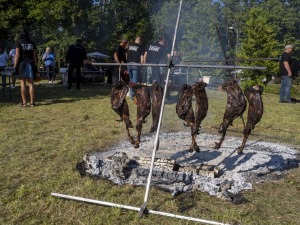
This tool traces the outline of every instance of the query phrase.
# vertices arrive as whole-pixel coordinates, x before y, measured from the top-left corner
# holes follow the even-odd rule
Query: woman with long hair
[[[37,69],[37,51],[35,43],[31,41],[25,28],[21,28],[19,31],[19,38],[15,44],[16,54],[15,59],[14,66],[16,73],[20,80],[21,90],[22,104],[23,108],[27,106],[27,102],[26,98],[27,96],[27,92],[26,81],[28,81],[30,101],[30,106],[35,106],[35,93],[33,84]]]

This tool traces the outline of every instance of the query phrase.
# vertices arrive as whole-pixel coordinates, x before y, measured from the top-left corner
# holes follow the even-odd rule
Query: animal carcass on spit
[[[196,142],[196,137],[199,133],[200,125],[202,121],[206,116],[208,108],[208,101],[207,96],[205,91],[206,83],[202,82],[198,82],[192,86],[184,84],[180,93],[176,107],[176,112],[179,118],[185,121],[186,123],[185,125],[191,127],[192,143],[189,150],[199,152],[199,148]],[[192,106],[192,102],[193,94],[195,95],[196,99],[196,105],[195,114]]]
[[[150,133],[157,131],[159,120],[161,108],[163,96],[163,88],[156,82],[152,85],[151,94],[150,92],[151,97],[152,109],[152,123],[150,131]]]
[[[135,92],[135,96],[137,101],[137,120],[136,129],[138,133],[134,147],[137,148],[139,148],[141,132],[142,132],[142,127],[143,123],[146,123],[146,117],[150,114],[151,108],[150,93],[148,87],[143,85],[136,84],[132,86],[132,87]]]
[[[263,104],[262,100],[261,95],[263,91],[264,90],[262,86],[256,85],[255,86],[251,86],[246,88],[244,92],[249,104],[248,111],[248,116],[246,126],[243,132],[244,136],[242,144],[237,150],[239,150],[237,152],[238,154],[242,154],[246,142],[251,132],[255,127],[256,124],[261,120],[263,113]]]
[[[126,126],[127,134],[129,138],[131,144],[135,144],[135,142],[132,136],[130,135],[129,128],[133,128],[132,122],[130,121],[129,116],[129,110],[128,105],[126,100],[126,96],[129,89],[125,82],[123,81],[118,81],[112,86],[111,97],[111,102],[112,108],[120,117],[120,121],[124,121]]]
[[[195,114],[195,121],[193,124],[192,134],[193,142],[192,140],[193,150],[195,150],[197,152],[199,151],[199,147],[197,145],[196,141],[196,137],[199,133],[199,131],[201,127],[201,123],[206,116],[207,115],[208,107],[208,99],[205,88],[208,85],[204,82],[197,82],[192,86],[194,96],[195,96],[196,101]]]
[[[215,149],[219,149],[225,137],[227,129],[228,129],[229,125],[232,125],[234,118],[235,120],[238,116],[242,117],[247,105],[245,97],[243,93],[243,92],[239,86],[236,81],[230,81],[222,85],[223,90],[225,90],[227,94],[227,102],[226,109],[224,114],[223,121],[220,126],[219,131],[219,133],[223,133],[220,141],[215,143]]]

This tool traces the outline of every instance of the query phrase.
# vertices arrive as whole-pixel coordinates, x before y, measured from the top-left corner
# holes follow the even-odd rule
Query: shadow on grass
[[[110,96],[111,86],[110,84],[98,84],[82,85],[80,91],[73,86],[70,90],[65,86],[58,84],[53,84],[49,85],[41,83],[35,84],[36,102],[38,106],[74,102],[85,99],[89,99],[98,98],[102,96]],[[1,91],[0,102],[5,104],[1,104],[0,106],[4,107],[10,105],[20,104],[21,102],[20,86],[15,87],[17,88],[11,90],[11,99],[10,99],[8,86],[5,90],[5,97],[2,96],[2,88]],[[28,99],[29,102],[29,96]]]
[[[257,176],[264,176],[270,174],[275,171],[283,171],[292,169],[299,168],[300,164],[300,154],[292,154],[285,152],[285,157],[282,156],[281,153],[276,150],[273,151],[272,147],[262,147],[256,152],[247,152],[247,150],[244,151],[244,154],[236,154],[236,150],[233,150],[222,156],[222,152],[218,151],[205,150],[198,153],[191,154],[187,149],[177,152],[171,156],[171,159],[176,160],[177,163],[182,164],[200,164],[209,162],[215,160],[219,161],[215,166],[221,167],[220,176],[227,172],[233,171],[237,169],[239,173],[244,173],[253,172],[257,174]],[[249,144],[244,148],[248,148],[254,146],[259,142],[259,140]],[[262,161],[257,159],[258,157],[266,158],[267,159]],[[244,169],[243,165],[247,165],[247,169]],[[260,153],[260,151],[263,152],[265,153]],[[261,154],[260,156],[257,154]]]

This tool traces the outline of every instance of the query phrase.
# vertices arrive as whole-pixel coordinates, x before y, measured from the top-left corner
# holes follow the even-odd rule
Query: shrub
[[[264,93],[267,93],[279,95],[280,85],[281,84],[269,84],[265,86],[264,87]],[[298,98],[300,98],[300,85],[292,85],[291,92],[291,97]]]

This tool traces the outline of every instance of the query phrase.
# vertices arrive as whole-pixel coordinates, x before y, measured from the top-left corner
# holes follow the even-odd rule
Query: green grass
[[[51,192],[55,192],[139,207],[143,204],[145,187],[117,186],[108,181],[81,177],[75,169],[75,165],[85,154],[96,151],[102,151],[107,147],[115,144],[119,141],[127,141],[124,124],[114,121],[119,118],[112,110],[110,104],[110,85],[86,85],[79,91],[75,89],[68,90],[64,87],[57,85],[48,86],[36,85],[37,107],[27,108],[20,107],[20,97],[19,88],[12,90],[12,100],[0,97],[0,127],[0,172],[0,224],[113,224],[195,224],[187,221],[154,215],[149,215],[141,218],[137,217],[137,212],[124,209],[113,208],[50,197]],[[239,205],[226,202],[201,192],[183,194],[176,197],[155,188],[151,188],[148,205],[149,209],[205,219],[229,223],[254,224],[299,224],[300,212],[300,169],[289,170],[284,179],[254,185],[254,190],[243,192],[246,202]],[[265,108],[263,117],[251,136],[253,140],[269,141],[290,145],[296,148],[300,145],[300,129],[299,125],[300,113],[300,104],[279,104],[277,95],[263,94]],[[217,135],[217,127],[221,123],[226,103],[226,94],[221,92],[208,91],[209,101],[209,112],[203,123],[203,131]],[[166,104],[162,131],[171,131],[188,130],[177,117],[175,111],[175,104]],[[242,122],[237,118],[227,135],[242,137]],[[148,133],[152,121],[148,116],[148,121],[143,128],[143,133]],[[132,122],[135,116],[135,107],[129,99]]]

